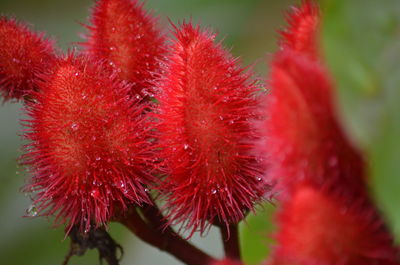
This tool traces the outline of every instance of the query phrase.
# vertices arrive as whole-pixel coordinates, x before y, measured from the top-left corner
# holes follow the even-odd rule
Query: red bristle
[[[345,265],[371,265],[375,264],[386,265],[400,264],[398,260],[398,250],[394,246],[392,239],[377,213],[370,206],[370,202],[360,199],[344,204],[347,199],[339,194],[331,194],[326,190],[316,189],[306,185],[299,185],[290,200],[284,206],[279,215],[279,230],[277,236],[278,246],[273,256],[271,264],[276,265],[334,265],[338,264]]]
[[[158,86],[159,92],[159,121],[160,144],[162,150],[161,157],[165,159],[167,177],[161,188],[168,197],[167,206],[171,223],[182,223],[182,229],[205,231],[211,222],[215,221],[224,224],[237,222],[244,217],[246,211],[253,208],[254,203],[260,200],[265,190],[265,186],[261,178],[261,168],[255,156],[251,153],[257,134],[252,125],[253,120],[258,118],[256,97],[257,87],[249,78],[250,74],[237,66],[238,61],[230,56],[220,45],[213,42],[216,36],[185,23],[175,33],[176,39],[171,48],[171,53]]]
[[[281,184],[277,186],[288,192],[300,182],[305,181],[320,186],[328,183],[342,187],[344,191],[355,194],[365,194],[366,188],[363,157],[348,139],[338,121],[335,107],[333,101],[333,88],[325,70],[318,62],[291,50],[287,49],[278,53],[273,60],[270,80],[271,94],[268,99],[267,111],[269,118],[266,123],[268,137],[265,147],[269,155],[270,170],[269,174]]]
[[[29,166],[32,176],[31,183],[27,188],[37,192],[34,203],[42,215],[57,215],[56,223],[67,223],[69,228],[76,223],[83,230],[89,230],[91,224],[99,226],[107,223],[119,209],[124,210],[128,204],[145,202],[149,201],[144,185],[152,181],[151,173],[153,154],[150,122],[143,113],[148,106],[133,101],[128,94],[129,88],[118,80],[117,76],[106,71],[102,63],[80,56],[69,55],[60,60],[52,72],[41,77],[40,90],[35,95],[35,101],[29,104],[27,110],[30,118],[26,123],[28,130],[25,136],[30,142],[26,148],[26,153],[23,157],[24,163]]]
[[[280,32],[282,37],[280,45],[281,48],[288,48],[303,54],[307,54],[312,57],[317,57],[319,50],[319,34],[321,19],[318,5],[313,0],[304,0],[300,6],[293,6],[290,12],[287,13],[287,17],[288,27]]]
[[[111,65],[115,66],[119,74],[122,79],[128,81],[131,86],[131,95],[137,97],[145,95],[152,95],[151,83],[159,66],[159,61],[165,52],[164,39],[156,25],[157,19],[145,11],[142,3],[136,0],[98,0],[92,12],[91,21],[92,25],[88,27],[89,31],[86,43],[83,43],[87,53],[98,58],[108,60]]]
[[[0,94],[4,100],[16,99],[20,99],[24,96],[30,94],[37,89],[36,80],[38,74],[48,70],[55,61],[53,42],[44,38],[42,34],[35,33],[29,30],[27,26],[12,19],[4,17],[0,17]]]

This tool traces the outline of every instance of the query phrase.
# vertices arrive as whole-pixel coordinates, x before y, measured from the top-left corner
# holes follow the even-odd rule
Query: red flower
[[[156,19],[143,9],[143,3],[140,3],[136,0],[98,0],[93,10],[91,21],[93,25],[88,27],[89,31],[88,40],[83,45],[88,53],[98,58],[108,60],[112,66],[113,64],[119,73],[120,78],[129,81],[132,90],[131,94],[134,96],[137,94],[142,95],[147,93],[151,95],[150,88],[151,82],[154,78],[154,73],[159,67],[159,61],[166,51],[163,45],[164,38],[156,27]]]
[[[198,229],[203,232],[209,224],[208,222],[235,223],[244,217],[247,210],[252,209],[255,202],[260,200],[264,190],[260,175],[260,166],[251,152],[257,134],[252,126],[252,120],[257,118],[256,110],[257,104],[255,97],[257,90],[255,83],[249,80],[249,74],[237,66],[237,60],[232,58],[220,45],[213,43],[215,36],[207,32],[201,32],[199,28],[185,23],[175,34],[176,40],[173,44],[166,68],[158,84],[160,104],[159,108],[161,157],[165,159],[167,179],[162,185],[162,191],[168,195],[167,207],[170,211],[171,223],[184,222],[183,227],[193,232]]]
[[[275,252],[273,265],[309,265],[313,264],[330,265],[338,264],[351,265],[361,265],[378,264],[383,265],[398,264],[398,250],[393,246],[393,242],[380,218],[368,202],[362,198],[352,201],[345,197],[341,198],[339,194],[326,190],[316,189],[306,185],[299,185],[290,200],[284,206],[279,218],[281,228],[277,237],[279,244]]]
[[[143,114],[144,106],[132,101],[128,95],[128,87],[118,81],[115,74],[110,74],[101,63],[84,57],[69,56],[59,60],[51,74],[43,75],[39,93],[35,93],[35,103],[29,104],[28,111],[30,118],[28,122],[29,132],[25,135],[31,142],[27,147],[27,153],[24,158],[33,175],[30,187],[38,192],[34,202],[40,212],[45,215],[57,214],[56,223],[68,223],[70,228],[74,223],[80,225],[81,229],[88,230],[91,224],[101,225],[106,223],[119,209],[124,210],[128,204],[147,202],[148,198],[144,185],[152,179],[149,173],[152,157],[148,120]]]
[[[18,23],[13,19],[8,19],[4,17],[0,17],[0,95],[6,100],[14,98],[19,99],[37,89],[35,82],[38,73],[45,71],[54,63],[55,59],[54,51],[52,42],[43,38],[43,34],[32,33],[24,24]]]

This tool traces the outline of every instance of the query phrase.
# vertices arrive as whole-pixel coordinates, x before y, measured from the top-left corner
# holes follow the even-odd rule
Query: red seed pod
[[[83,44],[89,54],[101,59],[107,59],[110,64],[115,66],[121,78],[130,82],[132,89],[131,95],[136,96],[146,94],[152,95],[151,88],[151,82],[154,78],[154,72],[160,67],[158,62],[165,53],[164,42],[164,38],[156,26],[157,20],[144,10],[143,4],[136,0],[98,0],[94,8],[91,19],[92,26],[87,26],[89,30],[87,42]]]
[[[185,23],[175,33],[176,39],[171,48],[171,53],[158,86],[159,91],[159,126],[161,155],[165,160],[167,177],[161,188],[168,197],[166,208],[170,211],[169,217],[172,223],[181,223],[184,229],[205,231],[210,222],[229,223],[236,223],[244,217],[246,211],[253,208],[254,203],[260,200],[265,190],[261,177],[261,168],[255,156],[251,153],[257,133],[252,126],[252,120],[258,118],[256,97],[257,87],[249,78],[250,74],[237,66],[237,60],[233,58],[218,44],[212,43],[216,36]]]
[[[317,57],[319,52],[319,39],[320,17],[320,13],[318,5],[313,0],[303,0],[301,6],[293,6],[290,12],[287,13],[288,27],[280,32],[282,38],[280,45],[281,48],[288,48],[313,57]]]
[[[35,96],[35,102],[29,103],[28,112],[30,118],[27,122],[28,131],[25,136],[31,141],[27,146],[24,161],[29,167],[32,175],[31,184],[28,188],[37,192],[34,203],[43,216],[57,214],[56,223],[68,223],[69,228],[76,223],[82,230],[89,231],[91,223],[99,226],[105,224],[119,210],[124,210],[128,204],[148,202],[148,197],[144,185],[152,180],[149,170],[153,156],[151,144],[149,120],[142,114],[147,105],[140,105],[128,96],[129,87],[119,81],[116,75],[104,71],[104,65],[87,57],[69,55],[59,61],[51,74],[41,77],[40,90]]]
[[[341,197],[340,193],[331,193],[326,190],[315,189],[306,185],[299,185],[291,198],[282,209],[279,215],[279,230],[277,236],[278,244],[270,264],[275,265],[309,265],[313,264],[330,265],[338,264],[347,265],[371,265],[375,264],[388,265],[400,264],[398,257],[398,250],[394,246],[390,235],[377,214],[370,206],[370,202],[365,201],[361,198],[347,203],[349,198]]]
[[[15,99],[19,99],[37,89],[35,82],[38,73],[48,70],[54,62],[55,58],[53,46],[53,42],[44,38],[42,34],[35,33],[29,30],[27,26],[12,19],[0,16],[0,95],[6,100]]]
[[[338,121],[334,104],[333,88],[326,72],[320,63],[294,51],[287,49],[278,53],[273,60],[270,80],[271,94],[268,100],[267,112],[270,116],[266,123],[268,139],[265,149],[269,150],[270,175],[281,184],[277,186],[288,192],[300,182],[304,181],[320,187],[326,184],[342,187],[343,192],[366,195],[364,164],[362,156],[348,139]]]

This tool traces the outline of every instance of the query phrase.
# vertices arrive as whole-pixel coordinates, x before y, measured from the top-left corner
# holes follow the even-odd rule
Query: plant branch
[[[179,260],[188,265],[207,265],[214,261],[212,257],[197,248],[174,233],[171,228],[167,229],[163,234],[161,227],[158,229],[154,227],[154,220],[152,221],[153,225],[150,225],[144,221],[138,213],[136,207],[131,207],[124,216],[116,219],[121,223],[127,227],[132,232],[141,239],[147,243],[161,250],[169,253]],[[162,222],[160,219],[158,222]]]
[[[153,228],[158,230],[162,232],[163,233],[170,233],[175,235],[178,236],[174,230],[167,223],[162,213],[153,200],[153,204],[147,204],[140,208],[140,210],[149,223]]]
[[[222,236],[225,254],[227,257],[236,260],[241,260],[240,251],[239,237],[238,230],[238,224],[231,224],[227,225],[220,225],[221,234]]]

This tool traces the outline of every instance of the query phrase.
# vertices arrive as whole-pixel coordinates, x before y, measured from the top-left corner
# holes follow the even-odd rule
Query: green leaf
[[[273,240],[271,237],[271,235],[274,230],[274,225],[271,220],[273,215],[275,211],[275,206],[269,203],[265,203],[261,208],[257,210],[257,215],[251,214],[247,217],[246,222],[242,222],[240,225],[240,240],[242,255],[245,264],[251,265],[255,265],[266,259],[270,253]]]

